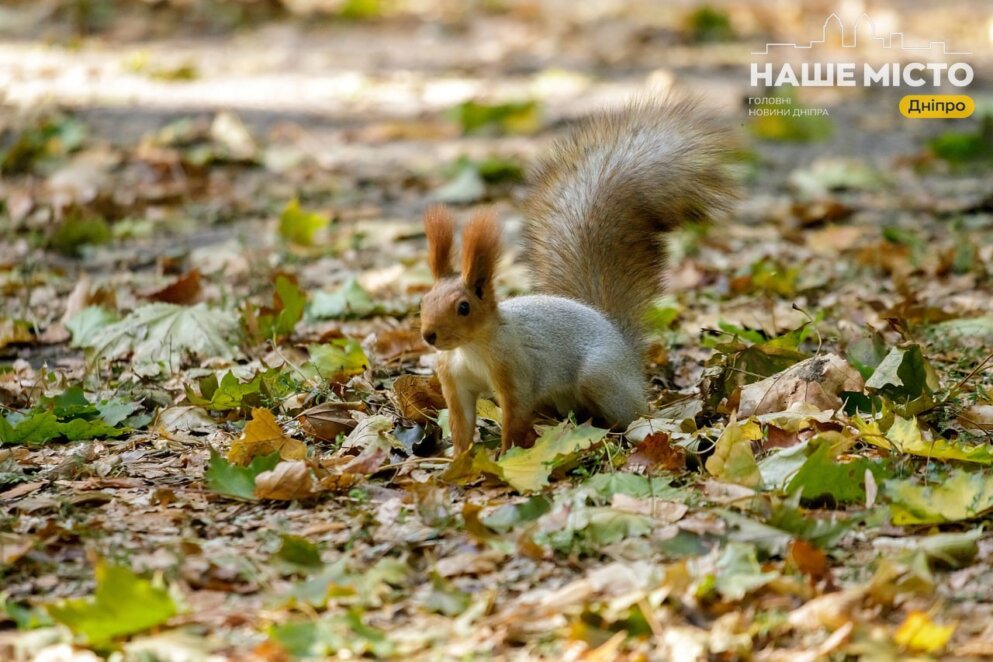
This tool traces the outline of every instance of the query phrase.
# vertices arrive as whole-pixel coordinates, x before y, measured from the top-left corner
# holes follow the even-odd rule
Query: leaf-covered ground
[[[0,62],[6,105],[0,107],[0,653],[4,658],[263,659],[360,655],[409,659],[799,659],[993,655],[993,331],[993,104],[983,3],[887,5],[908,34],[939,35],[974,51],[976,116],[951,122],[903,120],[896,111],[900,89],[820,90],[793,100],[831,114],[773,121],[747,116],[747,61],[756,44],[817,29],[831,6],[770,14],[747,3],[722,3],[720,9],[576,3],[415,4],[333,3],[331,16],[290,17],[278,3],[120,3],[103,2],[13,3],[0,14]],[[573,118],[650,86],[694,92],[742,136],[736,170],[746,194],[730,219],[673,236],[669,294],[652,309],[651,415],[620,435],[577,421],[540,421],[537,446],[496,458],[498,410],[489,402],[479,407],[482,442],[467,456],[452,459],[432,353],[419,339],[416,305],[430,283],[419,216],[428,201],[495,206],[514,246],[528,165]],[[510,252],[499,279],[502,297],[528,291],[527,277]]]

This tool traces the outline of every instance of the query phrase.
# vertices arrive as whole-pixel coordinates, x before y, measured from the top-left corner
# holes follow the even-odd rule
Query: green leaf
[[[23,443],[34,444],[43,443],[60,437],[62,433],[61,425],[55,415],[50,412],[41,412],[16,420],[12,415],[0,420],[0,443]]]
[[[254,458],[247,467],[238,466],[230,463],[222,456],[211,450],[211,457],[208,467],[204,474],[204,479],[208,488],[216,493],[234,498],[255,501],[255,480],[258,475],[266,471],[272,470],[281,461],[279,452]]]
[[[424,601],[424,606],[430,611],[453,617],[457,616],[465,612],[471,604],[471,595],[459,590],[437,573],[431,573],[431,579],[432,589]]]
[[[933,139],[930,143],[931,149],[936,156],[952,163],[962,163],[993,160],[993,115],[986,114],[982,117],[979,129],[974,132],[946,132]]]
[[[864,502],[866,498],[865,487],[865,475],[868,470],[879,482],[888,473],[880,463],[860,457],[844,462],[838,462],[837,451],[827,439],[819,439],[814,437],[809,448],[813,449],[806,461],[786,487],[786,491],[791,494],[799,492],[804,500],[809,501],[829,498],[836,504]]]
[[[363,318],[383,310],[353,276],[347,280],[336,292],[329,292],[319,290],[314,293],[312,301],[308,309],[308,316],[317,319]]]
[[[97,414],[99,410],[86,398],[82,387],[75,385],[68,388],[60,394],[52,398],[42,400],[43,404],[52,406],[53,413],[60,419],[83,417]]]
[[[873,330],[871,335],[859,338],[849,345],[846,352],[846,357],[850,364],[862,375],[863,379],[868,379],[884,359],[887,354],[885,339],[878,331]]]
[[[330,220],[327,216],[316,212],[307,212],[301,209],[298,199],[294,198],[286,206],[280,216],[279,229],[280,236],[291,243],[303,246],[312,246],[316,233],[328,227]]]
[[[895,525],[938,524],[966,520],[978,517],[993,509],[993,478],[982,473],[954,470],[940,483],[923,485],[911,480],[893,480],[885,482],[885,490],[892,502],[891,508],[892,520]]]
[[[69,255],[79,255],[82,246],[100,244],[108,242],[112,237],[110,227],[104,219],[97,217],[83,217],[77,214],[71,214],[59,225],[49,240],[49,245],[60,252]]]
[[[250,397],[259,395],[262,383],[262,374],[256,374],[250,382],[241,383],[232,371],[224,374],[218,384],[216,375],[212,374],[200,380],[200,395],[187,386],[186,391],[187,399],[194,405],[204,407],[212,411],[227,411],[241,408],[259,406],[258,398]]]
[[[198,358],[234,358],[240,330],[237,318],[232,312],[213,309],[204,304],[188,307],[165,303],[155,303],[139,307],[122,320],[97,331],[83,346],[93,349],[93,355],[103,361],[125,358],[131,354],[135,374],[147,377],[176,372],[181,368],[187,355]]]
[[[308,378],[315,380],[336,382],[343,381],[352,376],[360,374],[367,369],[370,363],[359,342],[349,338],[337,338],[325,344],[308,346],[310,360],[302,366],[302,371]]]
[[[535,495],[523,502],[507,504],[501,506],[482,518],[482,522],[488,528],[501,533],[505,533],[522,524],[534,521],[550,510],[552,505],[548,498],[542,495]]]
[[[534,100],[496,104],[485,104],[472,100],[461,103],[453,109],[452,114],[466,134],[478,133],[485,130],[493,130],[501,133],[522,134],[534,133],[540,126],[540,115],[538,105]]]
[[[141,403],[128,401],[118,397],[107,400],[100,401],[95,404],[100,419],[108,425],[116,427],[127,420],[136,412],[142,409]]]
[[[340,652],[348,652],[352,656],[361,656],[367,654],[377,657],[388,657],[394,654],[395,647],[386,634],[363,623],[360,612],[351,609],[348,613],[330,616],[326,615],[318,620],[293,621],[270,628],[269,635],[272,640],[292,656],[300,658],[326,658]]]
[[[91,645],[104,645],[121,636],[137,633],[163,623],[176,614],[178,610],[167,589],[140,578],[130,568],[99,562],[96,567],[96,592],[92,597],[63,600],[46,606],[53,619],[68,626],[74,633],[81,636]]]
[[[641,499],[651,497],[669,500],[685,500],[687,494],[685,490],[673,487],[669,478],[662,476],[656,476],[650,477],[638,474],[621,472],[594,474],[582,484],[579,489],[591,492],[608,501],[616,494],[621,494]]]
[[[89,420],[81,418],[60,422],[53,412],[39,411],[20,418],[9,416],[5,419],[0,419],[0,443],[14,443],[37,444],[61,438],[70,441],[75,441],[109,437],[118,437],[130,432],[128,428],[117,428],[99,419]]]
[[[576,458],[579,453],[602,440],[608,434],[606,430],[587,425],[574,426],[566,420],[559,425],[544,432],[530,449],[512,448],[495,463],[500,469],[502,479],[520,492],[531,492],[538,491],[549,484],[547,479],[553,470]]]
[[[282,541],[280,549],[276,553],[275,558],[297,568],[312,570],[323,566],[319,550],[313,543],[302,537],[285,534],[281,536]]]
[[[278,275],[275,280],[275,288],[276,308],[278,312],[268,327],[263,326],[262,331],[264,337],[269,338],[273,336],[287,336],[293,332],[298,322],[302,319],[307,300],[307,294],[298,286],[295,281],[283,275]]]
[[[770,583],[780,575],[776,572],[763,572],[756,555],[756,551],[753,546],[731,541],[727,546],[716,564],[716,575],[713,587],[727,600],[735,602],[741,600],[748,594]]]
[[[92,345],[93,340],[98,331],[116,322],[119,318],[116,313],[99,306],[90,306],[83,309],[64,324],[72,336],[71,346],[76,347],[86,347]]]
[[[905,403],[923,396],[932,394],[940,388],[940,382],[934,369],[924,356],[920,345],[911,345],[905,348],[893,348],[879,364],[865,384],[867,391],[885,396],[893,400]]]

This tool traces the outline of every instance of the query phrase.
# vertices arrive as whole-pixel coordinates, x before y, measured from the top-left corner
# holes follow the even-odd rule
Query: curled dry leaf
[[[685,448],[671,444],[669,436],[666,432],[656,432],[651,434],[638,444],[623,466],[627,470],[632,470],[649,472],[661,470],[666,471],[677,471],[685,468],[686,459]]]
[[[377,334],[373,347],[373,351],[382,362],[387,363],[398,361],[421,355],[430,349],[423,340],[419,330],[408,328],[400,328],[383,331]]]
[[[966,408],[961,411],[958,416],[958,421],[964,428],[983,431],[993,431],[993,405],[981,405],[977,404]]]
[[[188,304],[194,302],[200,294],[202,289],[200,269],[193,268],[168,285],[147,294],[146,297],[155,301],[178,304]]]
[[[835,410],[843,405],[839,394],[844,391],[861,392],[865,385],[860,374],[841,357],[835,354],[824,354],[797,363],[781,373],[742,387],[737,413],[740,418],[783,411],[798,403],[812,405],[823,410]]]
[[[255,480],[255,496],[261,499],[286,500],[301,500],[313,496],[316,492],[315,481],[307,464],[302,460],[280,462],[273,470],[260,473]]]
[[[420,424],[426,424],[436,412],[446,406],[439,381],[436,376],[425,377],[412,375],[403,375],[395,380],[392,393],[393,399],[401,414],[405,418]]]
[[[302,429],[308,434],[322,441],[334,441],[341,434],[348,434],[357,426],[357,422],[350,413],[357,410],[365,410],[365,403],[328,402],[309,408],[301,413],[296,417]]]
[[[255,408],[252,413],[253,419],[247,423],[241,436],[233,442],[227,456],[228,462],[245,467],[256,457],[269,454],[278,451],[283,460],[300,460],[306,457],[307,448],[304,443],[286,436],[270,411],[263,408]]]

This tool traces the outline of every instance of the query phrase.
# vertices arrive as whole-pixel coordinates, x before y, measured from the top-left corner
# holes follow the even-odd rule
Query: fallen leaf
[[[238,321],[234,313],[211,308],[202,303],[192,307],[186,307],[164,303],[154,303],[139,307],[122,320],[100,329],[83,342],[102,361],[126,358],[130,354],[135,374],[149,377],[178,371],[188,356],[199,358],[234,358],[237,349],[235,343],[241,334]]]
[[[751,447],[751,442],[762,438],[761,428],[754,421],[747,421],[743,424],[737,422],[736,418],[733,414],[717,442],[713,455],[706,460],[705,467],[709,473],[720,480],[739,484],[748,487],[758,487],[762,481],[761,473],[755,460]]]
[[[302,428],[307,434],[323,441],[335,441],[340,434],[348,435],[357,425],[357,421],[352,417],[351,412],[364,408],[363,403],[326,402],[303,411],[296,417]]]
[[[199,270],[194,268],[179,277],[168,285],[147,294],[146,298],[156,301],[177,304],[191,304],[199,297],[202,289],[201,282],[201,274]]]
[[[423,425],[429,422],[438,411],[446,406],[440,383],[436,376],[401,375],[394,382],[392,391],[393,399],[402,417]]]
[[[548,484],[548,477],[554,469],[577,457],[579,453],[602,440],[608,434],[606,430],[587,425],[574,426],[567,421],[545,431],[535,442],[532,448],[527,449],[515,447],[506,452],[495,464],[500,470],[500,477],[520,492],[531,492],[539,490]]]
[[[910,651],[928,653],[937,653],[944,649],[955,630],[955,625],[942,626],[933,622],[925,612],[917,611],[911,611],[894,635],[894,641],[899,645]]]
[[[407,328],[388,329],[377,334],[373,346],[373,350],[379,359],[384,362],[400,361],[423,354],[429,349],[423,339],[419,330]]]
[[[163,623],[178,612],[177,608],[167,589],[137,576],[130,568],[109,564],[102,561],[97,564],[95,571],[97,585],[95,594],[91,597],[63,600],[47,605],[47,610],[53,619],[69,627],[73,632],[82,636],[90,644],[103,645],[120,636],[137,633]]]
[[[236,465],[243,466],[247,465],[256,457],[277,452],[283,460],[301,460],[307,456],[307,446],[302,442],[286,436],[270,411],[263,408],[254,408],[252,412],[252,419],[247,423],[241,436],[233,442],[227,456],[228,461]]]
[[[892,501],[891,510],[892,521],[896,525],[928,524],[960,521],[978,517],[993,509],[993,480],[981,473],[954,469],[940,484],[922,485],[910,479],[886,481],[886,493]]]
[[[686,464],[686,454],[684,448],[670,444],[669,435],[663,432],[657,432],[651,434],[638,444],[623,466],[627,470],[637,470],[649,472],[658,470],[667,471],[679,471],[684,469]]]
[[[831,574],[830,567],[826,554],[821,550],[805,540],[798,539],[791,542],[787,551],[787,558],[799,571],[808,576],[815,582],[829,578]]]
[[[778,374],[742,387],[738,408],[738,416],[744,417],[788,410],[792,406],[800,403],[813,406],[823,410],[837,410],[844,404],[839,394],[845,391],[862,392],[864,385],[861,375],[841,357],[835,354],[823,354],[800,362]]]
[[[247,467],[240,467],[230,463],[222,456],[211,451],[211,458],[207,469],[204,474],[204,481],[208,488],[216,493],[235,498],[249,500],[255,500],[255,482],[258,475],[275,467],[280,462],[278,453],[254,458]]]
[[[255,478],[255,497],[262,499],[285,500],[301,500],[313,496],[316,492],[316,487],[313,475],[305,462],[301,460],[280,462],[274,469],[258,474]]]

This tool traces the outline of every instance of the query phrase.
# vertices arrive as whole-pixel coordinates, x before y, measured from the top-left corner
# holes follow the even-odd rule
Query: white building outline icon
[[[941,45],[942,55],[971,55],[973,52],[949,51],[945,41],[929,41],[927,46],[908,46],[904,44],[904,32],[894,32],[884,36],[877,36],[875,23],[864,13],[855,21],[852,32],[853,36],[851,43],[847,42],[845,35],[845,25],[836,13],[832,13],[826,19],[823,27],[821,39],[811,41],[806,45],[794,43],[767,43],[764,51],[753,51],[752,55],[770,55],[770,48],[777,47],[783,48],[790,47],[797,49],[812,49],[815,45],[826,44],[830,25],[834,21],[841,36],[841,48],[857,49],[859,35],[858,30],[860,24],[868,24],[871,29],[870,40],[880,42],[881,48],[890,49],[895,46],[904,51],[930,52],[936,45]],[[893,43],[898,37],[898,44]]]

